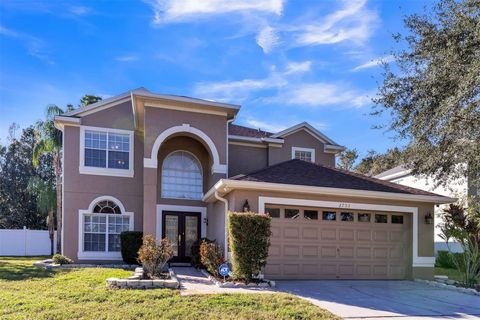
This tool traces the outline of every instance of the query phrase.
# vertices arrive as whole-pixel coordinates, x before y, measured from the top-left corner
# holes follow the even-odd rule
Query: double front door
[[[201,214],[192,212],[177,212],[163,211],[162,220],[162,238],[167,238],[172,243],[174,251],[174,256],[171,261],[174,262],[190,262],[191,258],[191,249],[194,242],[200,238],[200,222]]]

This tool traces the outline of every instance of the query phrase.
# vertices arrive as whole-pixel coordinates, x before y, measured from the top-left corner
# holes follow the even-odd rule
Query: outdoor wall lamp
[[[243,206],[243,212],[249,212],[250,210],[250,206],[247,199],[246,201],[245,199],[245,202]]]
[[[429,212],[425,215],[425,223],[428,224],[433,224],[434,219],[433,215]]]

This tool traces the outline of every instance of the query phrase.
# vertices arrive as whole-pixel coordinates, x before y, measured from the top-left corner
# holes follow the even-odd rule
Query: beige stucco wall
[[[80,127],[65,126],[64,133],[64,229],[64,254],[76,260],[78,250],[79,210],[86,210],[94,199],[100,196],[112,196],[121,201],[127,211],[134,213],[134,230],[142,230],[143,226],[143,138],[136,132],[134,139],[134,178],[79,174],[80,142]],[[108,122],[107,110],[98,113],[99,119],[104,118],[105,122],[95,122],[92,117],[85,124],[118,129],[131,129],[133,125],[126,122]],[[126,119],[127,108],[119,113],[119,118]]]
[[[254,147],[242,145],[236,145],[229,143],[229,156],[228,154],[229,161],[229,167],[228,172],[230,177],[240,174],[246,174],[252,172],[256,170],[262,169],[268,166],[268,152],[267,148]]]
[[[183,124],[187,124],[204,132],[213,141],[218,152],[221,164],[226,164],[226,146],[227,142],[226,127],[226,117],[222,116],[202,113],[181,111],[151,107],[146,106],[145,109],[144,120],[145,140],[144,151],[146,157],[150,157],[153,145],[158,136],[167,129],[176,126],[180,126]],[[208,146],[204,144],[207,149],[208,151]]]
[[[229,202],[230,210],[241,211],[245,200],[248,200],[252,211],[258,212],[258,196],[269,197],[290,198],[326,201],[330,201],[346,203],[360,203],[397,206],[418,207],[418,256],[434,257],[434,225],[425,224],[424,216],[429,212],[433,212],[434,204],[429,203],[405,201],[399,201],[370,198],[358,198],[320,195],[309,195],[290,193],[242,190],[234,190],[227,195]],[[433,274],[433,268],[423,267],[419,268],[410,268],[408,273],[410,277],[422,276],[424,278],[432,278],[427,275]],[[412,264],[412,242],[410,242],[408,255],[411,259],[407,262],[410,267]],[[408,239],[413,239],[412,230],[409,230]]]
[[[324,144],[320,141],[304,130],[299,131],[285,137],[283,146],[281,148],[275,147],[269,147],[268,152],[268,157],[269,165],[273,165],[284,161],[292,159],[292,147],[313,148],[315,149],[315,163],[330,166],[335,166],[335,154],[325,153],[324,150]]]

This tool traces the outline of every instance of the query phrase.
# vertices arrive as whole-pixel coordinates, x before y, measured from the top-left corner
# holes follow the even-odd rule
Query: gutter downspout
[[[224,222],[225,226],[224,239],[224,259],[227,260],[228,260],[228,234],[227,222],[228,216],[227,218],[228,208],[228,200],[219,196],[218,191],[215,191],[214,195],[216,199],[224,203],[225,210],[224,211]]]

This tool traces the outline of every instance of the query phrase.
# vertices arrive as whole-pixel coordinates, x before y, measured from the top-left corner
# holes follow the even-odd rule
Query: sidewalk
[[[222,288],[218,287],[214,284],[198,270],[192,267],[172,267],[180,283],[181,295],[209,294],[230,293],[271,293],[276,292],[271,288]]]

